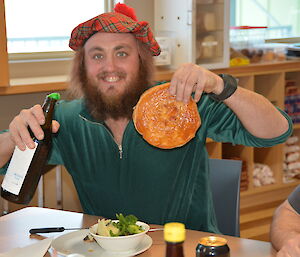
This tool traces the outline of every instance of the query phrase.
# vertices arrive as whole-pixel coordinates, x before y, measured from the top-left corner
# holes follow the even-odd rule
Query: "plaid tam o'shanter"
[[[141,21],[139,22],[128,16],[124,14],[116,12],[111,12],[109,13],[104,13],[89,20],[80,24],[75,28],[73,29],[69,43],[70,48],[76,51],[77,50],[84,45],[88,38],[89,38],[97,32],[123,33],[133,33],[137,39],[146,45],[151,52],[153,56],[159,55],[161,50],[158,44],[153,35],[153,33],[147,21]]]

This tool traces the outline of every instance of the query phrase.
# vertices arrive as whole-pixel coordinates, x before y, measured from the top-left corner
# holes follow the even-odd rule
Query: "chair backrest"
[[[242,166],[242,161],[236,160],[214,159],[209,159],[210,171],[210,179],[212,190],[213,199],[216,216],[218,225],[220,232],[226,235],[235,236],[240,236],[240,218],[239,220],[240,212],[240,178]]]

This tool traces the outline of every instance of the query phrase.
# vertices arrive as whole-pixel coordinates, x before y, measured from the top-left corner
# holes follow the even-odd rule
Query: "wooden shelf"
[[[233,146],[230,144],[221,144],[221,149],[219,158],[225,158],[238,157],[247,162],[248,190],[242,191],[240,195],[241,207],[241,236],[248,238],[269,241],[269,229],[272,219],[273,213],[280,203],[286,200],[291,191],[300,183],[298,180],[288,183],[283,183],[283,178],[284,174],[282,166],[284,161],[284,144],[279,145],[269,148],[251,148],[243,146]],[[228,73],[236,76],[239,80],[239,86],[252,90],[263,95],[276,105],[283,109],[285,108],[284,104],[285,98],[285,80],[292,80],[296,81],[296,86],[300,89],[300,61],[286,61],[284,62],[257,64],[241,67],[213,70],[217,73]],[[253,175],[254,165],[256,162],[268,165],[274,173],[275,183],[259,187],[254,187],[253,182]],[[300,124],[294,124],[294,135],[300,136]],[[215,143],[213,148],[208,146],[208,151],[210,155],[216,156]],[[252,217],[251,221],[248,217]]]
[[[267,62],[255,64],[251,64],[246,66],[242,66],[232,67],[224,69],[220,69],[214,70],[214,72],[219,73],[228,73],[233,75],[242,76],[249,76],[263,74],[270,74],[280,72],[286,72],[299,71],[300,69],[300,61],[290,60],[285,60],[287,61],[273,62]]]
[[[296,187],[300,182],[300,181],[296,181],[292,182],[279,184],[275,184],[267,185],[259,187],[255,187],[250,190],[244,191],[240,193],[241,197],[246,196],[258,194],[260,194],[268,191],[268,192],[272,191],[276,191],[279,189],[294,187]]]
[[[294,129],[300,129],[300,124],[294,124]]]
[[[216,73],[228,73],[237,76],[242,77],[263,74],[270,74],[278,72],[285,72],[300,71],[300,61],[284,61],[282,62],[265,63],[257,64],[252,64],[247,66],[233,67],[228,68],[224,69],[211,70]],[[46,82],[34,83],[27,83],[28,79],[24,79],[24,83],[18,83],[18,86],[12,85],[7,85],[0,87],[0,95],[7,95],[22,94],[42,92],[55,91],[65,90],[67,88],[67,84],[66,80],[57,81],[55,82],[47,81],[47,78],[41,78],[41,81],[46,81]],[[158,68],[155,76],[155,80],[161,81],[162,80],[170,80],[174,72],[174,70]]]
[[[67,87],[67,83],[65,82],[51,82],[47,83],[31,84],[22,85],[18,85],[6,87],[0,87],[0,95],[9,95],[26,94],[33,93],[44,92],[61,91],[66,89]]]
[[[10,85],[0,87],[0,95],[10,95],[25,94],[43,92],[61,91],[67,89],[68,85],[67,81],[66,76],[61,76],[59,77],[51,77],[29,78],[20,79],[16,80],[12,80]],[[155,80],[160,81],[166,80],[170,80],[171,76],[172,76],[173,72],[172,70],[158,70],[155,77]]]

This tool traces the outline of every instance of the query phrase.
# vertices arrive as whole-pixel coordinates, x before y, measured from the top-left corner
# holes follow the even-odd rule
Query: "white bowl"
[[[126,236],[121,236],[113,237],[101,236],[96,234],[98,223],[90,227],[89,230],[90,233],[99,245],[104,249],[108,251],[115,252],[125,252],[134,250],[145,237],[146,234],[150,228],[148,224],[147,224],[143,222],[139,221],[135,223],[140,226],[144,229],[144,231],[140,233]],[[118,220],[113,220],[113,222],[118,222]]]

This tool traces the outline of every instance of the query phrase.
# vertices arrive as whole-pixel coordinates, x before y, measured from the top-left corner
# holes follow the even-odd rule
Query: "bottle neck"
[[[177,243],[171,242],[166,242],[166,257],[184,257],[183,246],[183,242],[175,242]]]
[[[40,127],[43,129],[44,133],[44,137],[43,141],[48,141],[50,137],[51,139],[52,127],[52,121],[54,112],[54,108],[57,101],[56,99],[51,99],[53,98],[46,97],[46,98],[42,106],[45,118],[45,123]],[[37,140],[30,128],[28,127],[29,132],[33,140]]]
[[[57,100],[47,97],[43,105],[43,110],[45,118],[45,123],[41,126],[43,130],[51,130],[52,126],[52,122],[54,110],[55,104]]]
[[[45,118],[45,123],[40,127],[43,129],[44,133],[44,137],[43,141],[48,140],[50,137],[51,139],[52,127],[52,122],[54,111],[55,105],[57,101],[58,100],[48,97],[47,96],[42,106],[43,111]],[[29,126],[28,125],[28,130],[30,134],[34,141],[38,140],[37,139],[34,135]]]

